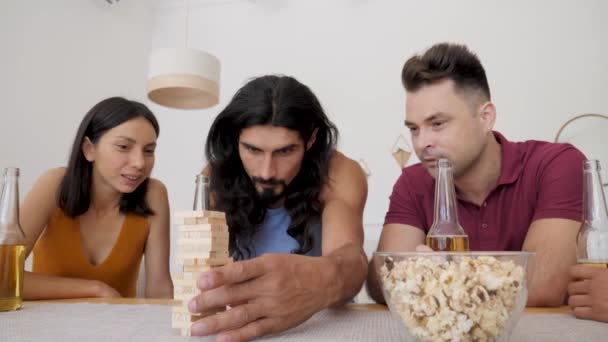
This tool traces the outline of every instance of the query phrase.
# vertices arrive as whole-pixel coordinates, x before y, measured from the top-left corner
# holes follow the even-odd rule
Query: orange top
[[[109,254],[103,262],[96,266],[92,265],[84,254],[80,239],[80,226],[79,219],[67,217],[59,207],[51,219],[47,227],[37,242],[33,250],[33,272],[38,273],[66,277],[96,280],[102,281],[115,289],[124,297],[135,297],[139,269],[149,231],[149,224],[147,218],[127,213],[117,239]]]

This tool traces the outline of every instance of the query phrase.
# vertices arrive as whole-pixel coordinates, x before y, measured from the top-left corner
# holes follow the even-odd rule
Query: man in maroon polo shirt
[[[490,91],[484,70],[477,56],[461,45],[442,43],[433,46],[423,54],[412,57],[404,65],[402,79],[406,92],[406,125],[410,130],[414,149],[421,163],[405,168],[394,187],[378,247],[378,251],[411,251],[425,243],[425,237],[433,222],[436,163],[439,158],[448,158],[453,164],[459,220],[469,238],[470,249],[490,251],[523,250],[537,252],[530,264],[528,306],[558,306],[564,302],[568,280],[568,268],[576,262],[575,241],[582,214],[582,164],[585,156],[571,145],[537,141],[511,142],[493,129],[496,116],[496,109],[490,98]],[[376,269],[370,264],[368,291],[377,302],[384,302],[377,283]]]

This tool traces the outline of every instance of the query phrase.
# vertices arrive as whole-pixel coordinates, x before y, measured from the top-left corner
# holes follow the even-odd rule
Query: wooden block
[[[178,249],[184,246],[195,246],[199,245],[203,246],[207,245],[216,246],[224,246],[228,247],[229,242],[227,234],[223,236],[199,238],[177,238],[177,247]]]
[[[190,259],[199,259],[203,260],[217,258],[221,258],[226,255],[227,251],[227,247],[220,247],[200,246],[202,247],[188,248],[179,248],[176,253],[175,258],[178,263],[184,264],[183,261]],[[208,250],[211,248],[215,248],[215,250]],[[201,264],[208,264],[206,263],[198,263]]]
[[[228,248],[229,244],[229,241],[227,237],[212,237],[210,238],[202,238],[196,239],[192,238],[188,239],[178,239],[176,243],[178,250],[180,247],[203,246],[207,246],[216,247],[216,246]],[[216,248],[212,250],[218,250]]]
[[[188,300],[200,294],[201,293],[200,289],[196,286],[196,280],[194,280],[194,283],[189,285],[174,285],[174,293],[173,298],[177,300],[183,300],[187,299]]]
[[[178,294],[174,294],[173,299],[173,300],[178,301],[180,301],[184,303],[187,303],[195,297],[194,295]]]
[[[172,308],[172,313],[178,313],[187,314],[193,316],[197,316],[195,317],[191,317],[191,319],[204,317],[215,314],[221,312],[226,311],[226,307],[221,307],[212,309],[204,312],[196,313],[191,313],[188,308],[187,305],[188,301],[184,301],[182,305],[173,305]]]
[[[193,315],[189,312],[176,311],[172,310],[172,322],[194,322],[204,317],[205,316],[199,315]]]
[[[223,226],[221,229],[197,230],[190,230],[186,229],[177,231],[177,236],[178,241],[182,239],[206,239],[213,238],[217,239],[217,238],[229,240],[229,234],[226,226]],[[180,226],[183,227],[193,227],[191,226]],[[224,230],[223,227],[226,227]]]
[[[217,263],[213,263],[213,259],[222,259],[226,257],[221,257],[218,255],[225,255],[226,251],[225,248],[223,251],[219,251],[205,252],[203,250],[195,251],[186,251],[178,250],[176,253],[175,259],[179,265],[217,265]]]
[[[211,259],[224,259],[229,258],[229,251],[228,249],[224,251],[214,251],[210,256]]]
[[[228,225],[224,222],[220,223],[206,222],[201,223],[191,224],[178,224],[177,227],[178,231],[208,231],[210,230],[216,232],[228,232]]]
[[[205,253],[201,252],[184,252],[178,251],[176,256],[174,258],[178,265],[209,265],[211,266],[222,265],[227,257],[226,256],[227,251],[214,251]],[[221,259],[219,261],[213,259]]]
[[[177,246],[176,257],[179,258],[187,258],[181,255],[191,255],[190,258],[209,258],[211,252],[220,252],[225,253],[229,248],[227,242],[222,242],[218,241],[218,242],[206,244],[187,244]]]
[[[172,306],[172,321],[181,322],[194,322],[202,318],[216,314],[216,313],[225,311],[225,308],[219,308],[200,313],[191,313],[186,306]]]
[[[190,331],[191,330],[192,322],[178,321],[172,321],[171,324],[172,328],[178,329],[182,330],[181,329]],[[191,335],[187,335],[185,336],[189,336]]]
[[[198,280],[202,274],[211,270],[213,266],[207,265],[195,265],[193,270],[191,269],[187,271],[182,272],[182,277],[184,280],[189,279]]]
[[[191,266],[186,266],[189,268],[193,268],[186,271],[182,272],[184,281],[188,279],[196,281],[205,273],[209,271],[212,267],[213,266],[205,265],[195,265]]]
[[[197,279],[185,279],[177,276],[173,278],[174,289],[173,294],[173,298],[176,300],[185,301],[185,303],[191,299],[195,296],[200,294],[201,292],[197,285]]]
[[[203,274],[208,271],[207,269],[207,271],[189,272],[184,272],[184,280],[190,280],[197,281],[202,275]]]
[[[183,264],[183,272],[197,272],[199,267],[204,266],[218,267],[233,262],[233,259],[230,257],[213,257],[215,258],[201,259],[195,259],[187,260],[187,264]]]
[[[182,303],[184,306],[185,307],[189,301],[196,297],[200,292],[197,288],[195,291],[196,295],[192,294],[194,295],[188,295],[184,293],[178,294],[174,294],[173,299]]]
[[[225,308],[217,308],[219,309],[207,311],[203,313],[197,314],[191,314],[190,312],[172,311],[172,322],[171,327],[179,329],[190,329],[193,322],[201,319],[215,314],[221,312],[225,311]],[[175,310],[180,310],[179,308]]]
[[[195,286],[196,284],[197,279],[195,279],[191,277],[186,277],[182,274],[177,274],[172,277],[172,280],[175,288],[176,285],[183,286],[188,286],[192,285]]]
[[[178,224],[183,224],[188,225],[208,223],[222,224],[226,224],[225,213],[216,211],[183,211],[179,212],[174,212],[174,221]]]
[[[183,329],[190,329],[192,324],[192,322],[194,322],[206,316],[191,315],[190,313],[172,312],[172,322],[171,326],[174,328]]]
[[[178,255],[177,258],[178,263],[182,265],[184,272],[196,272],[196,269],[191,266],[220,266],[232,262],[232,258],[202,258],[190,257],[187,253],[182,255]]]
[[[174,222],[179,225],[186,225],[207,224],[216,224],[225,225],[226,223],[225,219],[219,218],[213,218],[191,217],[184,217],[182,218],[176,218],[175,217]]]
[[[177,218],[195,217],[206,218],[218,218],[225,219],[225,212],[206,210],[197,210],[195,211],[178,211],[174,213],[174,217]]]
[[[190,223],[176,222],[178,231],[209,231],[209,230],[217,232],[228,232],[228,225],[223,221],[217,221],[205,219],[201,219],[196,222]]]
[[[183,266],[187,269],[180,273],[172,275],[172,280],[174,287],[178,285],[181,286],[188,286],[192,285],[195,286],[197,281],[203,273],[210,271],[213,267],[212,265],[206,264],[203,265],[199,264],[197,265],[193,265]],[[212,263],[220,263],[223,265],[232,262],[232,258],[226,258],[222,259],[211,259],[206,262]],[[195,261],[200,262],[200,258]]]
[[[192,279],[190,283],[186,284],[174,285],[174,295],[190,295],[190,297],[200,294],[200,290],[197,286],[197,279]]]
[[[181,301],[183,302],[179,305],[172,305],[171,310],[172,313],[184,313],[191,314],[188,309],[187,306],[188,301]]]

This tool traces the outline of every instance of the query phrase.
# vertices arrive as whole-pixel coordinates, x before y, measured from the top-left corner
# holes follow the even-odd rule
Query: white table
[[[213,341],[214,337],[181,337],[171,327],[170,300],[117,299],[112,300],[94,299],[78,299],[72,300],[33,302],[25,302],[22,310],[11,312],[0,312],[0,341],[71,341],[101,341],[105,342],[122,341]],[[321,311],[303,324],[279,335],[259,339],[265,341],[309,342],[314,341],[378,341],[385,342],[405,340],[401,323],[391,315],[385,306],[377,305],[351,304],[342,309]],[[511,341],[608,341],[608,323],[580,320],[574,318],[567,307],[552,309],[526,309],[511,337]]]

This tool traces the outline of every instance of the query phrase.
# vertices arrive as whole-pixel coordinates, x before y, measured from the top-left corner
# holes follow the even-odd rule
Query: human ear
[[[82,144],[81,149],[84,156],[87,161],[92,162],[94,161],[94,153],[95,147],[88,137],[85,137]]]
[[[496,109],[494,105],[491,101],[487,101],[480,106],[478,111],[478,115],[483,126],[486,131],[491,131],[495,123],[496,117]]]

